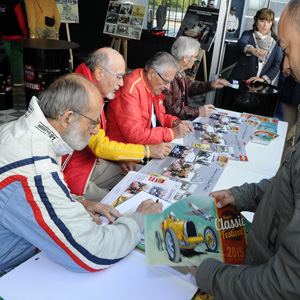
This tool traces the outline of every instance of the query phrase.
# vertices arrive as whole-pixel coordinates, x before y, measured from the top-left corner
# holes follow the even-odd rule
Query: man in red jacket
[[[193,126],[183,121],[172,115],[166,114],[163,102],[164,98],[162,91],[170,88],[170,85],[178,69],[177,63],[169,53],[165,52],[158,52],[152,58],[147,61],[144,69],[137,69],[133,71],[125,77],[123,86],[120,90],[116,92],[116,97],[109,104],[107,111],[107,121],[108,126],[107,133],[110,138],[124,142],[146,144],[152,144],[164,142],[171,142],[173,139],[182,137],[189,131],[194,131]]]
[[[106,121],[103,109],[100,117],[101,123],[97,135],[92,136],[88,146],[81,151],[76,151],[71,155],[64,157],[62,167],[68,186],[73,194],[85,197],[90,200],[97,201],[101,200],[115,184],[119,182],[127,172],[135,169],[136,165],[133,161],[141,161],[144,157],[163,158],[170,153],[172,147],[170,143],[164,143],[153,145],[145,145],[125,144],[110,140],[106,135]],[[125,63],[121,54],[112,48],[101,48],[90,55],[86,62],[79,65],[75,72],[84,76],[96,85],[102,96],[112,100],[116,91],[123,85],[123,77],[125,74]],[[104,105],[104,98],[99,99]],[[118,164],[111,161],[120,161]]]

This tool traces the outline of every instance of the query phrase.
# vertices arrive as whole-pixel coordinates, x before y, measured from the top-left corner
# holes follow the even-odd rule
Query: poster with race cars
[[[240,265],[244,263],[247,245],[247,235],[251,225],[242,215],[236,213],[234,208],[228,205],[222,208],[216,207],[219,200],[211,197],[195,196],[183,199],[168,207],[160,214],[149,214],[145,216],[145,238],[146,262],[151,265],[186,266],[197,266],[204,260],[208,258],[213,258],[229,264]]]
[[[215,35],[216,31],[218,18],[219,14],[219,10],[214,8],[200,7],[191,5],[188,8],[177,35],[177,37],[182,35],[191,37],[197,39],[200,43],[202,50],[209,51],[214,40]]]
[[[145,15],[146,11],[146,6],[138,5],[131,3],[123,3],[116,1],[109,1],[108,9],[104,26],[103,33],[133,39],[139,40],[141,35]]]

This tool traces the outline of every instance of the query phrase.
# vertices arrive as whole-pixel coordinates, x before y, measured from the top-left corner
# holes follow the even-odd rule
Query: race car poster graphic
[[[182,35],[191,37],[197,39],[200,43],[202,50],[209,51],[213,42],[215,36],[217,25],[219,10],[210,8],[193,6],[189,6],[177,35],[177,37]]]
[[[146,8],[145,6],[137,5],[129,3],[122,3],[115,1],[110,1],[109,4],[105,23],[103,32],[107,34],[123,37],[139,40],[141,35],[144,19]]]
[[[227,206],[220,209],[215,206],[219,200],[211,197],[198,196],[196,197],[189,197],[173,204],[166,209],[159,215],[152,215],[150,214],[145,216],[145,238],[146,262],[151,265],[186,266],[197,265],[207,258],[214,258],[223,262],[236,265],[244,264],[247,242],[247,234],[252,224],[240,214],[236,214],[233,206]]]

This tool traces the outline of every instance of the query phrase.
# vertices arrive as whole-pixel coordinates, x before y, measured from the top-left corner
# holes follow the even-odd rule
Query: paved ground
[[[24,87],[13,87],[13,108],[6,110],[0,110],[0,125],[7,122],[18,119],[21,116],[26,112],[26,104],[25,91]]]

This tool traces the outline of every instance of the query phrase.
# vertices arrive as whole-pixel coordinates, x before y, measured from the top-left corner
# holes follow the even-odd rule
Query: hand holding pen
[[[206,104],[208,105],[204,105],[198,108],[199,113],[199,117],[209,117],[212,113],[214,109],[215,111],[215,107],[211,104]]]

